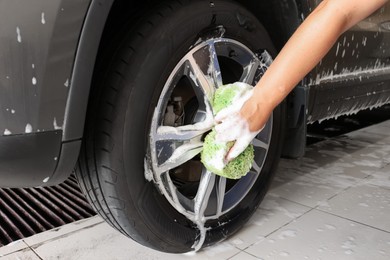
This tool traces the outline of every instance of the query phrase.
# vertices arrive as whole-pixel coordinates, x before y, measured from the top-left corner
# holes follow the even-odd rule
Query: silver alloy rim
[[[210,102],[214,92],[223,83],[220,65],[219,61],[220,57],[231,59],[242,67],[242,75],[238,81],[255,85],[272,61],[270,55],[265,51],[258,55],[236,40],[221,37],[201,41],[184,56],[173,70],[163,89],[154,112],[149,138],[149,151],[145,161],[145,177],[149,180],[154,182],[160,191],[175,209],[192,221],[204,223],[208,220],[217,218],[233,209],[247,194],[260,174],[267,155],[271,139],[272,125],[272,115],[265,127],[253,141],[255,152],[255,160],[252,168],[246,176],[237,181],[227,190],[227,180],[212,173],[202,167],[198,188],[195,196],[188,198],[178,190],[170,175],[170,171],[193,159],[202,151],[202,137],[211,129],[205,122],[213,119]],[[168,102],[174,89],[179,81],[183,76],[188,79],[198,102],[198,108],[192,124],[177,127],[164,125],[164,115]]]

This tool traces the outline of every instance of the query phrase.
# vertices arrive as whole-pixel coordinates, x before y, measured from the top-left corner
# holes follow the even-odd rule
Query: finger
[[[228,117],[232,115],[237,113],[240,109],[240,107],[236,107],[236,106],[231,105],[219,111],[214,117],[217,122],[219,122],[223,121]]]
[[[233,127],[235,126],[236,122],[237,121],[232,118],[229,118],[227,119],[219,124],[218,123],[215,127],[215,130],[218,132],[222,132],[227,131]]]
[[[241,154],[251,143],[257,134],[256,132],[251,132],[242,136],[242,135],[238,138],[236,140],[235,144],[226,156],[229,161],[235,158]]]
[[[233,135],[226,132],[222,132],[224,133],[217,133],[216,137],[215,135],[215,140],[218,142],[228,142],[236,140],[236,137]]]
[[[232,117],[227,119],[223,122],[222,123],[215,126],[215,130],[217,134],[216,139],[217,141],[222,142],[226,142],[236,140],[240,135],[240,133],[242,129],[242,125],[241,125],[239,120],[235,117]]]
[[[226,108],[225,108],[221,110],[216,114],[214,118],[216,120],[214,121],[220,122],[224,121],[228,116],[232,114],[230,107]]]
[[[229,162],[234,159],[238,156],[248,147],[249,143],[247,140],[238,139],[233,146],[229,151],[227,154],[226,159]]]

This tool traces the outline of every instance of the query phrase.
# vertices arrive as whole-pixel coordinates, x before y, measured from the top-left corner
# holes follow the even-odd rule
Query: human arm
[[[289,40],[261,79],[255,87],[253,94],[236,114],[222,113],[216,116],[217,121],[222,122],[217,128],[217,137],[222,141],[236,141],[236,145],[231,149],[227,156],[228,161],[235,157],[249,144],[248,140],[253,138],[266,123],[274,108],[284,99],[306,74],[308,74],[325,55],[333,45],[341,34],[385,4],[388,0],[324,0],[308,17],[299,27]],[[224,136],[227,129],[223,126],[231,124],[229,121],[240,121],[240,128],[248,127],[235,136],[229,135],[227,139]]]
[[[263,77],[256,86],[253,95],[243,107],[240,112],[241,116],[247,120],[251,131],[259,130],[266,122],[272,111],[302,79],[305,75],[309,73],[326,54],[336,41],[340,35],[355,24],[369,15],[384,4],[387,0],[324,0],[309,16],[296,31],[276,58]]]

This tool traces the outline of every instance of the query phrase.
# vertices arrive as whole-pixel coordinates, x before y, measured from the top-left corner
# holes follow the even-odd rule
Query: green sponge
[[[234,144],[234,142],[217,142],[215,139],[216,133],[214,128],[205,138],[201,155],[201,161],[206,168],[208,170],[218,175],[231,179],[238,179],[246,175],[251,168],[254,157],[254,150],[253,145],[249,145],[241,154],[224,166],[224,159],[228,151]],[[225,85],[218,88],[215,93],[212,106],[215,114],[232,104],[236,98],[253,88],[249,85],[244,83],[232,83],[234,84]]]

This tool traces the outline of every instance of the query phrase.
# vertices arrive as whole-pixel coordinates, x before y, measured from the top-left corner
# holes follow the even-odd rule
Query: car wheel
[[[231,180],[216,176],[204,168],[200,161],[199,154],[202,148],[202,141],[208,130],[199,127],[210,112],[210,100],[215,89],[220,85],[240,81],[255,84],[264,72],[271,59],[265,50],[274,51],[268,35],[263,27],[250,12],[234,2],[221,0],[217,1],[175,1],[163,4],[136,25],[127,26],[126,33],[119,36],[120,42],[115,50],[110,50],[101,63],[101,69],[96,70],[81,154],[76,172],[83,190],[98,213],[114,228],[141,244],[160,251],[175,253],[182,253],[208,246],[227,238],[242,227],[257,208],[267,190],[280,155],[284,114],[280,106],[276,109],[264,129],[253,141],[255,149],[255,161],[249,173],[239,180]]]

